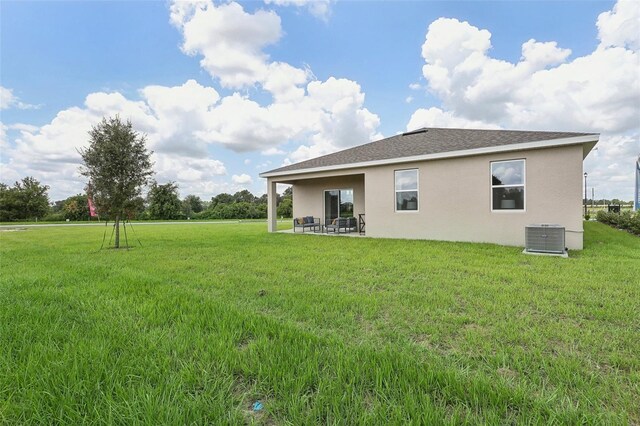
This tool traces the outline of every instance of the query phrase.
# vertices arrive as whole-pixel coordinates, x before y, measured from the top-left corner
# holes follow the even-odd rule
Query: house
[[[268,231],[276,231],[276,183],[289,184],[293,186],[293,216],[319,216],[324,223],[337,217],[363,218],[367,237],[379,237],[496,243],[505,245],[525,246],[525,225],[547,223],[560,224],[566,228],[566,246],[571,249],[583,249],[582,198],[583,160],[599,140],[599,133],[423,128],[269,171],[261,174],[268,182]]]

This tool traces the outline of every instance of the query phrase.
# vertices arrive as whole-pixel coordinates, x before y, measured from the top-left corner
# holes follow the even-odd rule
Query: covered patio
[[[354,173],[348,174],[315,173],[311,174],[293,174],[289,176],[268,177],[268,232],[277,232],[276,221],[277,183],[292,185],[294,228],[288,232],[295,233],[312,233],[318,235],[348,235],[353,236],[365,233],[365,173]],[[297,227],[296,218],[301,222]]]

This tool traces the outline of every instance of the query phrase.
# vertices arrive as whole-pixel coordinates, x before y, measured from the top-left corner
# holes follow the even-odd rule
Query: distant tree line
[[[146,197],[135,197],[128,207],[125,219],[138,220],[231,219],[263,219],[267,217],[267,195],[256,196],[246,189],[233,194],[221,193],[206,201],[192,194],[180,199],[178,192],[179,186],[174,182],[159,184],[155,181],[150,187]],[[48,195],[48,186],[42,184],[32,177],[27,177],[11,186],[0,184],[0,221],[25,221],[29,220],[60,221],[90,221],[87,194],[79,194],[50,203]],[[282,195],[278,195],[277,206],[277,217],[291,218],[292,214],[292,190],[288,187]],[[101,220],[109,219],[107,215],[99,212]]]
[[[596,205],[600,206],[609,205],[633,205],[633,201],[623,201],[616,198],[612,199],[594,199],[588,198],[587,201],[587,205]]]

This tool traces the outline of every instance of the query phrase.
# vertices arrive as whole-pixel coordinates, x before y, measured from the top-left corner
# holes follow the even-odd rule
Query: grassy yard
[[[494,245],[268,234],[264,223],[136,227],[135,231],[145,247],[98,251],[104,230],[99,227],[48,228],[0,233],[0,423],[231,424],[461,424],[567,423],[572,424],[640,424],[640,239],[598,223],[586,223],[585,250],[565,259],[521,255],[521,249]],[[254,413],[249,406],[259,399],[266,409]]]

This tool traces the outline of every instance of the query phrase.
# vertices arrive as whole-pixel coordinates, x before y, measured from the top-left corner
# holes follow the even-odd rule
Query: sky
[[[338,0],[190,1],[4,1],[0,2],[0,181],[9,184],[31,175],[48,186],[51,201],[83,192],[86,181],[79,173],[81,160],[77,150],[88,145],[88,131],[104,117],[119,114],[148,138],[158,183],[177,182],[181,198],[192,193],[207,200],[219,193],[247,189],[257,195],[267,191],[260,172],[421,127],[491,128],[599,132],[601,141],[584,162],[590,192],[594,188],[596,198],[633,199],[635,161],[640,152],[640,1],[342,1]]]

